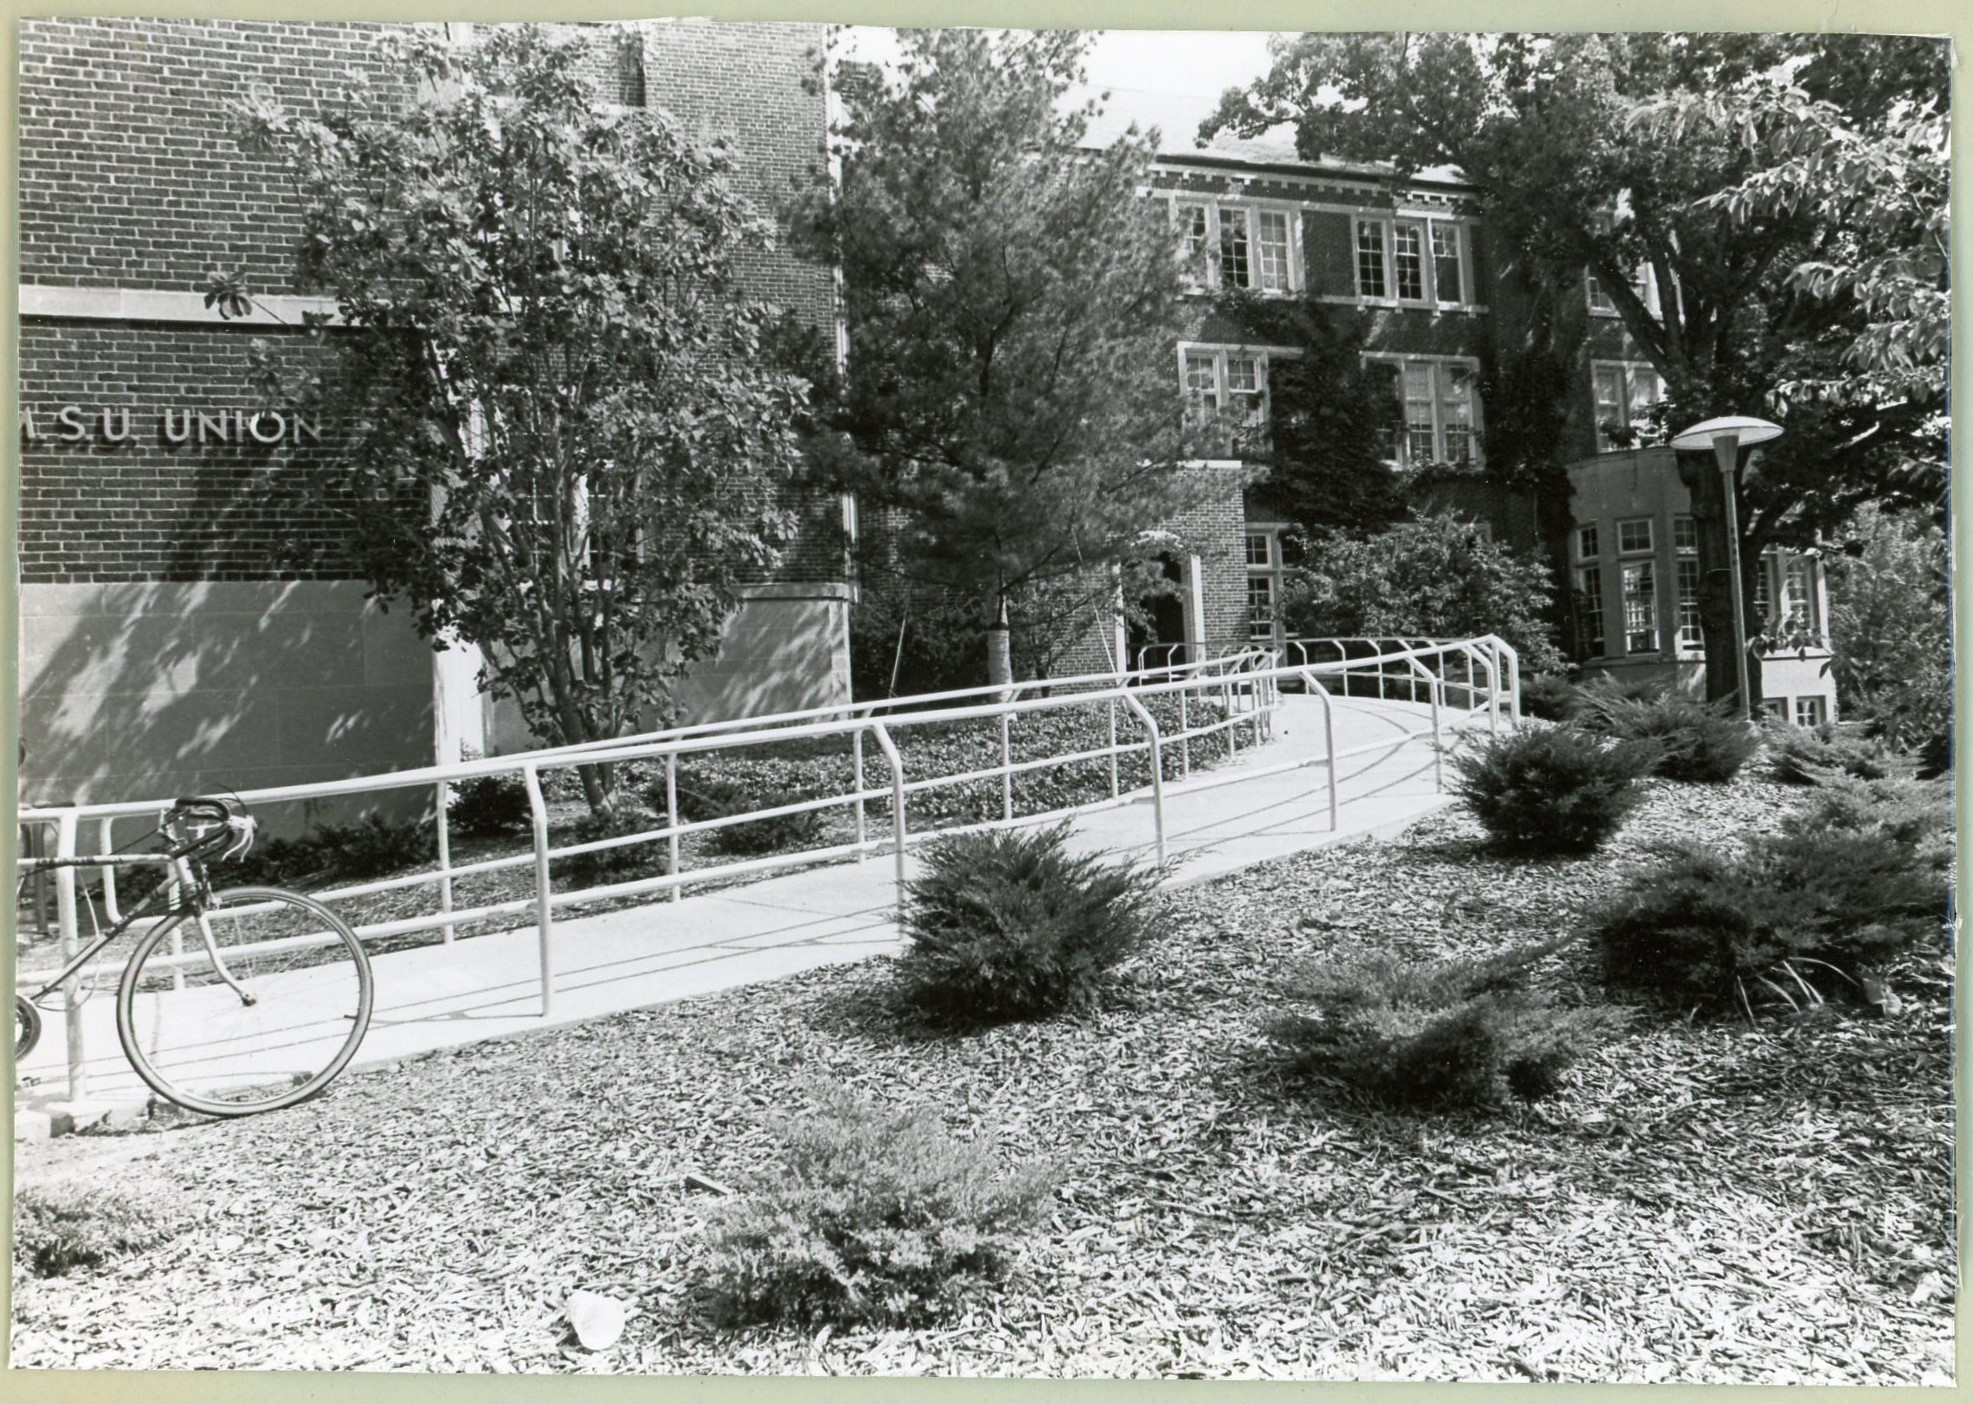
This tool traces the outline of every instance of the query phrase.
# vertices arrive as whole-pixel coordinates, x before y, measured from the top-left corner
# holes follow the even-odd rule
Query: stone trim
[[[244,316],[222,319],[216,309],[205,306],[203,293],[165,290],[110,287],[64,287],[22,283],[18,290],[18,313],[23,317],[177,323],[193,323],[215,327],[241,325],[302,327],[304,313],[314,312],[337,316],[337,304],[334,298],[287,295],[269,295],[255,298],[254,310]]]

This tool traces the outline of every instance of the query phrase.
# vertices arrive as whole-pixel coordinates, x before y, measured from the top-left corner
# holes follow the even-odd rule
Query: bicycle
[[[118,1038],[134,1070],[161,1098],[211,1116],[236,1117],[291,1106],[321,1093],[354,1056],[371,1020],[374,981],[367,955],[350,927],[316,899],[272,886],[213,890],[207,866],[240,856],[252,845],[256,822],[222,799],[178,799],[160,818],[161,851],[21,859],[23,876],[60,868],[160,865],[163,878],[30,995],[16,994],[15,1065],[34,1049],[42,1030],[41,1002],[64,989],[101,950],[131,931],[139,936],[118,983],[115,1010]]]

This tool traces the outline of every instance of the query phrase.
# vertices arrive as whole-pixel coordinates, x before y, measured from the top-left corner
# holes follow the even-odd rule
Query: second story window
[[[1291,210],[1214,200],[1181,200],[1174,203],[1174,221],[1181,235],[1188,277],[1193,288],[1234,288],[1266,293],[1288,293],[1300,285],[1293,230],[1296,221]]]
[[[1197,427],[1223,426],[1238,431],[1264,430],[1268,415],[1265,354],[1233,348],[1187,347],[1182,354],[1184,387],[1190,421]]]
[[[1357,297],[1427,306],[1464,305],[1470,280],[1466,273],[1467,243],[1464,226],[1454,221],[1426,218],[1359,217],[1354,222]]]
[[[1378,356],[1369,360],[1393,366],[1404,410],[1404,421],[1391,457],[1403,466],[1416,467],[1434,463],[1464,465],[1478,462],[1479,403],[1476,385],[1477,371],[1472,364],[1454,360],[1426,358],[1395,358]]]
[[[1633,440],[1634,432],[1648,425],[1648,408],[1665,398],[1664,381],[1650,365],[1631,362],[1594,362],[1592,366],[1598,451],[1605,451],[1628,446]]]
[[[1578,527],[1576,535],[1576,551],[1578,559],[1584,561],[1592,561],[1597,559],[1599,555],[1598,527],[1593,524]]]
[[[1618,553],[1624,555],[1649,553],[1653,550],[1652,519],[1647,518],[1621,520],[1617,523]]]

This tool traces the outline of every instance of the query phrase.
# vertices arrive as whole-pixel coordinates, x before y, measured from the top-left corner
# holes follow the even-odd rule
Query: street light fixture
[[[1675,451],[1699,452],[1710,448],[1721,471],[1725,503],[1731,591],[1736,682],[1743,716],[1750,722],[1754,720],[1749,673],[1738,527],[1736,477],[1741,451],[1774,440],[1784,432],[1780,426],[1764,419],[1744,416],[1726,416],[1707,420],[1676,435],[1670,442]]]

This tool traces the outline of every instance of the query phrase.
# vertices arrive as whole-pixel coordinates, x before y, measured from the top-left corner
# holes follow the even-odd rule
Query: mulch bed
[[[882,960],[441,1055],[343,1080],[320,1102],[243,1122],[88,1136],[17,1148],[22,1181],[110,1175],[173,1206],[180,1233],[158,1250],[62,1278],[15,1275],[15,1365],[543,1371],[1946,1384],[1954,1366],[1950,970],[1935,956],[1898,970],[1899,1013],[1830,1012],[1814,1020],[1710,1020],[1639,1011],[1629,1032],[1574,1067],[1556,1098],[1491,1114],[1405,1116],[1283,1078],[1264,1034],[1273,976],[1295,954],[1370,941],[1418,957],[1494,948],[1570,930],[1654,842],[1770,830],[1803,793],[1745,779],[1723,788],[1659,783],[1606,857],[1509,865],[1476,848],[1477,828],[1455,813],[1420,824],[1398,841],[1311,853],[1169,896],[1164,928],[1105,1012],[961,1037],[929,1035],[881,1017]],[[929,1102],[960,1132],[992,1131],[1010,1158],[1053,1157],[1065,1170],[1057,1206],[1010,1279],[947,1324],[918,1331],[721,1330],[705,1322],[694,1292],[711,1183],[738,1186],[773,1157],[766,1119],[801,1105],[803,1080],[820,1073],[885,1099]],[[622,1340],[595,1354],[575,1345],[562,1310],[572,1289],[609,1294],[633,1308]],[[1575,947],[1542,969],[1564,1000],[1599,998],[1590,952]]]

